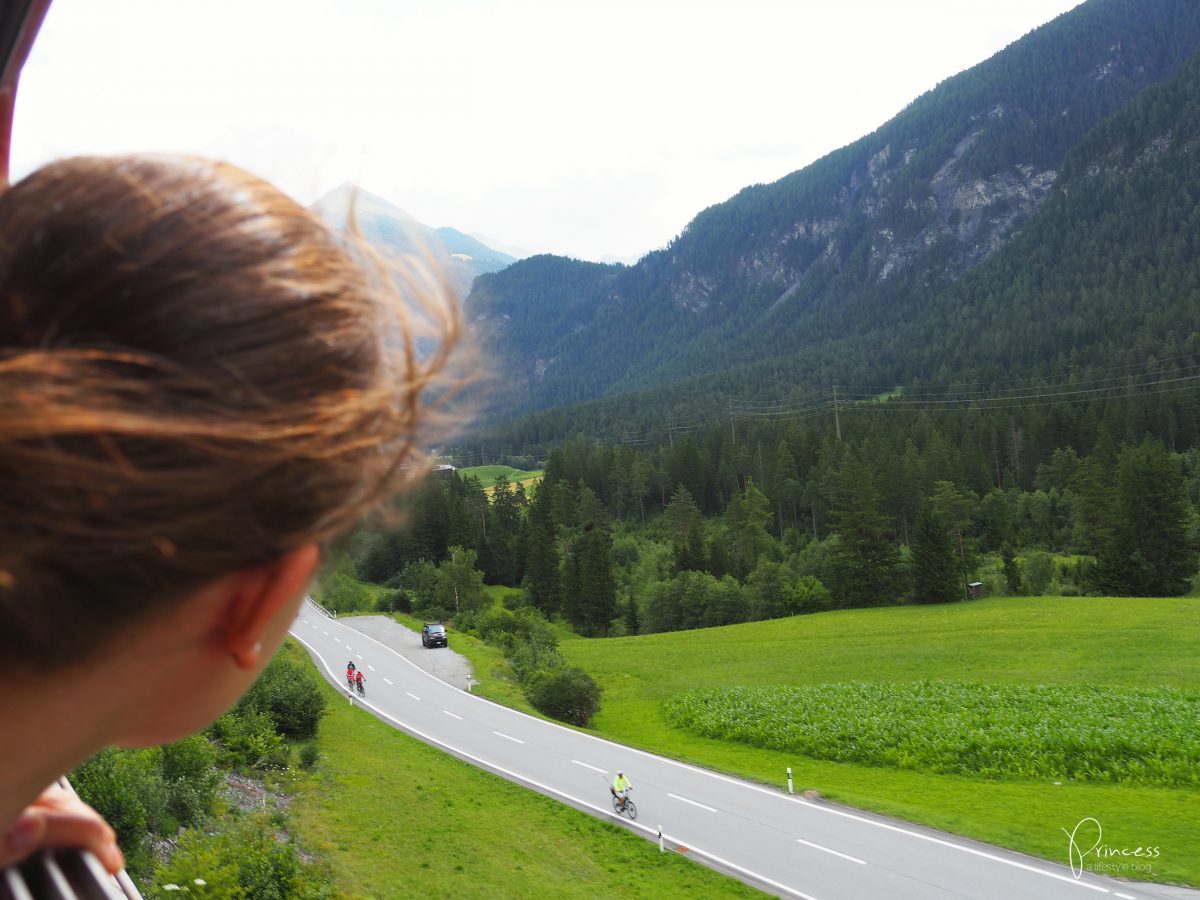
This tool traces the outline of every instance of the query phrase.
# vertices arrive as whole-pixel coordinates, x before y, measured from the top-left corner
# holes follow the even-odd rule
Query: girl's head
[[[194,159],[80,158],[49,165],[0,195],[0,669],[61,666],[101,652],[121,631],[231,573],[253,569],[344,532],[409,474],[422,420],[420,401],[458,335],[457,308],[427,282],[418,288],[419,319],[411,317],[413,300],[368,253],[330,233],[312,214],[264,182],[230,165]],[[417,346],[416,321],[431,322],[441,341]]]

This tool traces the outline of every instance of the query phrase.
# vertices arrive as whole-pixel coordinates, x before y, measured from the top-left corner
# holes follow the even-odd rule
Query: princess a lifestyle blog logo
[[[1136,873],[1153,874],[1150,860],[1160,857],[1161,853],[1159,846],[1116,847],[1103,843],[1103,831],[1098,819],[1086,816],[1070,831],[1062,829],[1068,838],[1068,857],[1073,876],[1078,880],[1084,871],[1100,874],[1127,875]]]

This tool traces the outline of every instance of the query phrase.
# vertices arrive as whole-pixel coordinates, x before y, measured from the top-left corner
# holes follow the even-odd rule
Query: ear
[[[235,576],[231,594],[224,612],[221,638],[227,651],[239,669],[252,670],[258,666],[262,655],[264,635],[272,621],[293,602],[312,577],[319,560],[319,550],[315,544],[308,544],[282,557],[242,571]]]

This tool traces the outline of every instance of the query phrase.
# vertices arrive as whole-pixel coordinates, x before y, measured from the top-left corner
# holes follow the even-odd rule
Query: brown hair
[[[435,278],[416,284],[417,306],[439,341],[419,344],[411,288],[406,292],[353,241],[334,236],[316,217],[274,188],[230,165],[194,159],[80,158],[48,165],[0,195],[0,664],[35,658],[50,666],[82,657],[139,614],[214,578],[344,532],[413,474],[425,396],[459,334],[458,306]]]

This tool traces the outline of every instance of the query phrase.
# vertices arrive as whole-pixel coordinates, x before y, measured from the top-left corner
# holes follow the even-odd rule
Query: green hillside
[[[816,789],[824,796],[1064,862],[1063,832],[1088,815],[1100,820],[1112,845],[1153,843],[1163,847],[1154,869],[1157,879],[1200,884],[1200,793],[1190,789],[1069,782],[1058,785],[1047,779],[986,779],[817,760],[699,736],[668,725],[663,706],[670,697],[698,688],[805,685],[841,682],[914,682],[929,679],[997,685],[1095,685],[1122,688],[1171,687],[1200,692],[1200,603],[1197,599],[1139,600],[1096,598],[1034,598],[983,601],[962,605],[840,611],[696,631],[599,640],[564,640],[559,648],[568,661],[587,670],[604,688],[604,705],[592,726],[606,737],[780,786],[787,766],[792,766],[798,789]]]
[[[553,409],[510,434],[514,446],[583,433],[611,437],[674,419],[718,417],[728,398],[779,398],[832,384],[869,386],[1002,379],[1173,356],[1191,350],[1193,330],[1167,311],[1193,303],[1193,258],[1197,63],[1190,61],[1200,46],[1200,7],[1184,1],[1091,0],[924,95],[872,134],[773,184],[752,186],[698,215],[669,247],[619,271],[542,257],[481,278],[466,306],[502,362],[517,410]],[[554,410],[590,401],[587,409]]]

